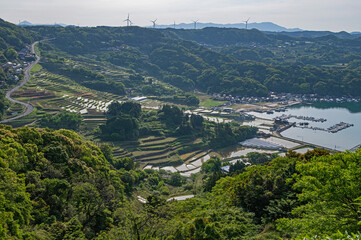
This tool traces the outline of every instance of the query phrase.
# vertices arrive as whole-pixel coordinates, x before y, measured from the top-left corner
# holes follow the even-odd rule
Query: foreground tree
[[[360,181],[361,165],[361,151],[359,150],[354,153],[341,153],[328,156],[323,156],[310,159],[309,161],[298,164],[296,168],[299,173],[296,176],[296,182],[293,187],[302,193],[298,194],[298,199],[302,205],[292,210],[292,218],[285,218],[278,220],[277,228],[293,236],[306,235],[312,236],[343,232],[355,233],[361,230],[359,223],[361,219],[360,205],[361,187]]]

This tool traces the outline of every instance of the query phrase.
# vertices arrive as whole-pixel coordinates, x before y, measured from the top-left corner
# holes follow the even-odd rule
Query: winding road
[[[21,118],[28,115],[32,112],[33,112],[34,108],[30,103],[27,103],[16,100],[11,97],[11,94],[16,91],[20,88],[27,82],[30,80],[30,72],[31,68],[39,62],[40,58],[40,57],[35,54],[35,51],[34,46],[40,41],[35,41],[31,46],[31,52],[34,53],[36,57],[36,60],[31,63],[30,65],[25,68],[24,75],[24,80],[22,81],[12,89],[7,92],[5,96],[9,101],[13,103],[17,103],[22,105],[25,107],[25,111],[18,115],[17,116],[0,121],[0,123],[7,123],[19,118]]]

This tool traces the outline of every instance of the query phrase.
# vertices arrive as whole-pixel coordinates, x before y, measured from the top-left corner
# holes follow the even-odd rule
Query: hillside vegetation
[[[91,143],[82,141],[76,133],[66,130],[35,129],[26,127],[15,129],[1,124],[0,132],[0,239],[181,239],[275,239],[304,238],[323,239],[327,237],[343,239],[359,232],[361,191],[359,179],[361,152],[330,154],[326,151],[316,150],[303,155],[290,152],[286,157],[280,157],[262,165],[246,166],[239,163],[228,176],[220,171],[219,159],[211,159],[202,168],[204,176],[204,193],[184,202],[167,202],[157,194],[149,196],[145,205],[132,198],[134,190],[142,186],[150,190],[167,188],[165,183],[179,186],[186,183],[176,173],[168,180],[164,180],[160,174],[152,170],[142,171],[134,170],[134,164],[128,159],[114,159],[105,146],[99,148]]]
[[[320,35],[308,33],[290,34],[268,34],[256,30],[209,28],[198,30],[176,30],[172,29],[158,30],[135,27],[120,28],[106,27],[83,28],[73,27],[32,27],[22,28],[1,20],[0,25],[0,62],[16,60],[17,56],[15,50],[19,50],[34,39],[55,38],[52,42],[40,44],[45,58],[43,64],[49,70],[69,76],[83,85],[98,90],[121,94],[125,94],[125,88],[136,88],[144,94],[163,95],[171,95],[175,93],[162,85],[153,85],[156,81],[149,80],[150,77],[172,85],[184,91],[191,91],[195,89],[210,93],[222,93],[243,96],[266,96],[269,92],[314,93],[322,95],[348,95],[359,96],[361,73],[360,65],[361,59],[360,38],[339,38],[340,34]],[[114,78],[109,75],[109,71],[100,72],[88,67],[72,65],[63,59],[64,54],[73,58],[81,59],[84,63],[97,62],[121,67],[130,73],[130,77]],[[5,79],[5,75],[0,68],[0,78]],[[139,82],[145,87],[140,89]]]
[[[71,27],[63,28],[33,27],[28,29],[44,37],[56,37],[53,43],[45,48],[57,52],[62,51],[74,57],[79,56],[94,59],[100,62],[106,62],[132,70],[143,77],[152,77],[173,85],[185,91],[196,89],[211,93],[223,93],[244,96],[266,96],[269,91],[299,93],[316,93],[322,95],[350,95],[359,96],[359,92],[355,91],[360,85],[361,74],[359,66],[360,56],[360,38],[350,39],[343,39],[332,36],[308,39],[296,38],[280,35],[267,35],[256,30],[249,30],[208,28],[200,30],[158,30],[135,27],[119,28],[102,27],[90,28],[81,28]],[[212,47],[213,44],[218,45],[223,42],[222,46]],[[99,81],[94,76],[92,81]],[[134,82],[140,79],[134,78]]]
[[[19,50],[24,47],[24,44],[29,44],[34,40],[33,35],[35,33],[32,33],[26,30],[15,25],[5,21],[2,19],[0,19],[0,51],[6,50],[6,49],[10,48],[14,48],[15,50]]]
[[[27,31],[27,30],[5,21],[0,18],[0,81],[4,79],[2,76],[3,71],[1,66],[8,61],[12,61],[17,60],[17,51],[18,51],[25,47],[25,44],[29,44],[33,42],[36,35],[34,32]]]

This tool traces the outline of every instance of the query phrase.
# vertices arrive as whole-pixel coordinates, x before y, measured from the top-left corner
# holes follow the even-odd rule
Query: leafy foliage
[[[136,171],[134,163],[130,158],[117,159],[113,157],[111,148],[107,145],[103,145],[99,148],[88,142],[82,141],[78,135],[68,130],[35,129],[26,127],[15,129],[2,125],[0,132],[0,238],[9,239],[161,239],[247,239],[253,238],[266,239],[290,238],[295,239],[322,239],[328,237],[343,238],[347,236],[356,236],[359,230],[361,189],[359,183],[361,151],[331,154],[323,150],[315,150],[303,155],[290,152],[285,156],[266,161],[262,155],[251,156],[253,163],[263,163],[246,167],[240,165],[228,176],[220,170],[221,160],[213,159],[206,162],[202,167],[204,193],[184,202],[166,201],[159,196],[169,194],[169,186],[189,185],[179,173],[174,173],[164,180],[162,173],[152,170]],[[131,196],[136,186],[138,190],[144,187],[156,193],[148,195],[146,204],[125,200],[126,196]]]
[[[0,120],[3,119],[3,115],[4,115],[6,108],[7,110],[8,103],[5,97],[5,94],[4,93],[0,91]]]
[[[104,139],[120,140],[137,139],[139,135],[139,122],[138,118],[140,117],[141,111],[141,107],[139,103],[131,102],[126,102],[121,104],[118,102],[112,102],[109,106],[107,113],[107,119],[106,124],[101,126],[102,136]]]
[[[323,156],[316,158],[312,158],[308,161],[297,165],[297,171],[300,173],[295,177],[296,181],[293,187],[300,192],[297,199],[304,204],[292,210],[293,218],[285,218],[278,221],[278,228],[289,233],[294,236],[301,234],[319,235],[346,231],[355,233],[360,230],[359,224],[360,218],[360,213],[359,200],[361,195],[361,191],[359,182],[361,152],[359,151],[353,153],[335,154],[331,156]]]
[[[63,128],[66,129],[77,130],[82,122],[83,118],[81,115],[74,113],[64,112],[60,112],[62,113],[57,114],[54,116],[50,114],[45,115],[42,119],[41,118],[40,124],[42,127],[46,127],[54,129],[59,129]]]
[[[12,129],[3,125],[0,128],[0,208],[0,238],[16,238],[21,239],[37,233],[28,227],[41,224],[47,239],[58,239],[73,236],[85,237],[89,238],[110,226],[112,221],[110,211],[114,211],[122,203],[124,188],[123,173],[115,170],[105,159],[100,149],[89,143],[81,141],[79,136],[73,132],[66,130],[55,131],[25,128]]]
[[[25,44],[29,44],[33,41],[33,37],[37,35],[15,25],[5,21],[2,19],[0,19],[0,53],[4,50],[14,48],[17,50],[19,50],[24,47]]]

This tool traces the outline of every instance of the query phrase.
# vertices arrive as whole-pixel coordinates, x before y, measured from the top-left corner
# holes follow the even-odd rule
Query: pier
[[[291,118],[295,118],[300,120],[316,122],[322,122],[322,123],[327,121],[327,119],[322,118],[318,118],[306,116],[301,116],[293,115],[289,114],[289,115],[284,114],[280,116],[273,119],[274,120],[278,118],[279,119],[283,120],[287,120]]]
[[[297,126],[295,127],[301,128],[305,128],[315,130],[325,131],[331,133],[336,133],[347,128],[354,126],[355,125],[343,122],[338,123],[326,129],[325,128],[315,127],[311,127],[307,125]]]
[[[329,132],[333,133],[337,133],[339,131],[346,129],[346,128],[354,126],[355,125],[343,122],[341,122],[339,123],[334,125],[327,129]]]
[[[360,144],[358,145],[357,145],[349,150],[352,152],[354,152],[358,149],[361,148],[361,144]]]

